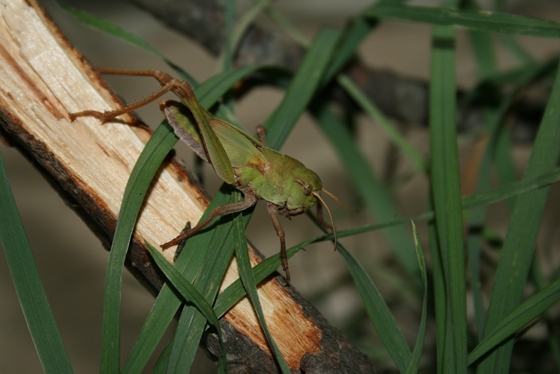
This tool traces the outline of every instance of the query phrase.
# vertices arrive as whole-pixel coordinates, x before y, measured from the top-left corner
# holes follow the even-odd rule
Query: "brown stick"
[[[71,123],[68,113],[89,110],[105,111],[117,109],[123,106],[106,87],[94,71],[63,37],[34,0],[4,0],[0,9],[0,125],[18,147],[27,154],[53,178],[87,217],[104,244],[111,241],[124,188],[131,170],[150,134],[148,129],[109,122],[102,125],[96,118],[83,118]],[[264,311],[270,330],[292,371],[354,373],[374,371],[367,358],[353,347],[333,328],[327,324],[317,311],[290,289],[282,287],[276,279],[268,279],[259,288],[262,305],[272,305]],[[198,220],[207,203],[206,197],[179,162],[171,160],[155,180],[138,222],[129,253],[129,269],[154,290],[161,288],[162,280],[146,251],[145,242],[162,243],[179,233],[185,222]],[[221,319],[232,372],[276,372],[276,367],[270,355],[267,344],[249,303],[243,299]],[[222,285],[222,289],[238,277],[234,260]],[[215,353],[216,341],[212,334],[205,337],[208,350]],[[129,115],[123,115],[122,120],[133,125],[138,123]],[[251,249],[252,264],[259,262],[259,255]],[[170,260],[174,257],[173,251],[165,251],[165,256]]]

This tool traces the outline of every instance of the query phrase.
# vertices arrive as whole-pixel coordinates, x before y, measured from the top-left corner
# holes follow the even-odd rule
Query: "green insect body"
[[[269,148],[242,130],[224,121],[214,118],[208,122],[223,148],[233,170],[234,181],[223,180],[234,186],[245,194],[249,193],[254,194],[259,198],[278,206],[281,214],[288,216],[296,215],[304,212],[316,204],[317,200],[316,193],[322,191],[322,183],[318,175],[297,160]],[[181,139],[202,158],[206,161],[212,163],[207,155],[198,126],[193,125],[175,102],[167,101],[164,107],[164,113],[169,122]]]
[[[258,140],[231,124],[215,117],[199,104],[188,82],[175,79],[166,73],[155,70],[143,70],[99,69],[100,73],[142,76],[151,76],[157,79],[162,87],[158,91],[146,98],[118,110],[107,112],[87,111],[69,114],[72,119],[82,116],[93,116],[105,121],[138,108],[160,97],[170,90],[181,99],[182,103],[171,101],[160,102],[160,108],[177,135],[184,142],[200,157],[211,164],[218,176],[241,191],[245,197],[244,201],[220,206],[214,209],[206,219],[160,247],[166,249],[194,235],[206,226],[216,217],[244,210],[252,206],[260,199],[266,200],[269,214],[281,244],[280,253],[283,268],[286,273],[286,280],[290,280],[285,242],[285,234],[276,214],[290,217],[305,212],[313,206],[317,206],[319,222],[333,230],[336,249],[336,232],[330,211],[320,195],[321,190],[338,200],[323,188],[319,176],[300,162],[267,147],[263,128],[258,128]],[[326,223],[322,218],[321,209],[323,204],[326,208],[333,226]],[[183,110],[187,107],[191,116]]]

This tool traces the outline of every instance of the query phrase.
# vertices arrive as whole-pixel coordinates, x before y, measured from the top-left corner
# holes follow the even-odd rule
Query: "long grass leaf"
[[[537,293],[526,300],[503,318],[486,334],[484,338],[471,352],[468,357],[469,361],[469,365],[474,362],[504,341],[512,336],[516,332],[543,313],[560,300],[560,278],[557,279]]]
[[[155,56],[160,58],[168,64],[179,75],[191,83],[194,83],[194,79],[185,71],[173,62],[167,57],[141,38],[134,34],[111,22],[100,17],[75,9],[69,7],[61,6],[62,10],[63,9],[73,16],[81,23],[88,26],[113,36],[137,47]]]
[[[223,316],[226,312],[236,304],[241,298],[245,296],[246,292],[241,279],[238,279],[230,285],[223,291],[219,294],[214,305],[214,309],[219,317]],[[264,260],[253,268],[253,276],[256,284],[258,284],[273,273],[281,264],[280,255],[276,254]],[[323,235],[301,243],[287,250],[287,258],[289,259],[307,245],[323,239]]]
[[[389,309],[375,285],[367,273],[360,264],[345,247],[339,243],[337,250],[343,258],[359,292],[369,317],[389,354],[400,372],[405,372],[411,357],[411,353],[402,333]]]
[[[12,279],[26,322],[43,368],[46,373],[72,373],[72,369],[55,320],[44,291],[34,259],[15,203],[1,155],[0,156],[0,241],[2,245]]]
[[[485,335],[494,328],[505,315],[511,311],[520,303],[527,279],[533,254],[536,237],[538,232],[549,189],[545,187],[539,190],[518,197],[502,250],[489,305]],[[560,131],[558,125],[560,121],[560,74],[557,74],[551,95],[534,145],[525,176],[530,177],[541,174],[555,166],[560,155]],[[513,341],[505,344],[483,361],[478,368],[480,373],[505,373],[509,370]]]
[[[211,325],[215,328],[217,332],[222,353],[220,356],[220,368],[222,372],[226,372],[226,354],[222,336],[222,333],[218,318],[215,313],[212,307],[191,283],[177,270],[167,260],[159,251],[149,244],[147,244],[150,253],[156,262],[158,266],[164,273],[167,278],[173,285],[176,290],[179,291],[185,300],[193,304],[201,313]]]
[[[213,303],[217,294],[224,275],[234,252],[234,244],[231,239],[231,217],[224,217],[215,228],[199,234],[189,239],[183,251],[192,252],[196,251],[201,252],[199,248],[206,248],[203,254],[204,258],[199,268],[193,269],[191,265],[189,270],[197,274],[193,284],[197,289],[208,301]],[[206,324],[206,319],[196,308],[186,305],[181,313],[174,340],[169,363],[168,372],[182,373],[189,370],[193,362],[197,348]],[[221,202],[223,197],[228,196],[221,193],[213,199]],[[229,196],[229,199],[220,205],[235,201],[235,196]],[[249,217],[243,216],[245,226],[248,222]]]
[[[322,106],[314,106],[312,110],[320,127],[337,151],[353,184],[363,199],[369,211],[377,220],[382,222],[394,219],[398,214],[397,210],[381,182],[373,172],[362,154],[358,151],[355,142],[347,128],[337,116],[329,109]],[[388,228],[384,233],[401,263],[414,280],[420,285],[420,277],[414,256],[413,244],[407,231],[403,228],[384,226]]]
[[[177,140],[170,128],[163,126],[159,126],[150,139],[133,169],[126,186],[113,241],[109,257],[107,269],[104,296],[103,333],[101,372],[106,373],[114,373],[120,370],[120,315],[121,295],[122,273],[128,247],[138,214],[149,186],[155,173]],[[152,173],[146,173],[143,169],[149,169]]]
[[[445,340],[448,320],[447,311],[447,289],[444,267],[442,262],[441,251],[436,224],[432,218],[428,223],[428,230],[430,242],[430,251],[432,259],[432,274],[434,306],[436,329],[436,356],[438,364],[436,368],[438,374],[445,374],[445,370],[442,364],[445,360],[446,349]],[[433,196],[428,203],[433,210]]]
[[[161,290],[151,310],[123,369],[123,373],[135,373],[141,371],[144,367],[179,308],[182,301],[177,295],[175,290],[166,284]],[[188,243],[192,246],[191,250],[187,247],[183,248],[175,263],[175,267],[191,284],[197,278],[203,266],[215,253],[197,250],[195,248],[207,248],[209,243],[223,246],[224,242],[218,243],[211,241],[214,236],[223,236],[223,232],[217,233],[228,228],[224,225],[219,225],[215,230],[205,231],[189,239]],[[203,218],[215,207],[228,203],[228,196],[220,192],[213,200]],[[191,349],[196,350],[198,342]],[[201,323],[205,323],[203,319]]]
[[[422,352],[424,344],[424,340],[426,329],[427,316],[428,298],[428,291],[427,270],[422,247],[419,240],[416,225],[412,221],[415,248],[417,256],[418,263],[422,277],[424,288],[424,293],[422,305],[422,314],[416,343],[406,370],[406,374],[414,374],[419,372],[420,361],[422,356]]]
[[[427,23],[435,25],[449,26],[453,25],[481,31],[489,31],[513,34],[559,38],[560,36],[560,24],[552,21],[545,20],[517,15],[483,11],[462,10],[404,5],[398,5],[381,3],[368,8],[363,14],[363,16],[370,17],[393,18],[410,21]]]
[[[539,176],[520,181],[485,192],[474,194],[463,199],[462,208],[464,210],[481,205],[486,205],[506,200],[516,196],[548,186],[552,183],[560,180],[560,168],[556,168]],[[416,221],[433,219],[434,215],[433,211],[429,211],[414,217],[402,219],[395,219],[372,225],[368,225],[337,231],[337,237],[342,238],[368,232],[406,224],[412,220]]]
[[[289,374],[290,370],[284,358],[268,328],[259,298],[256,286],[257,284],[254,277],[247,248],[247,241],[244,234],[245,227],[242,223],[241,217],[238,215],[234,220],[234,238],[236,258],[238,263],[240,276],[247,295],[254,309],[272,352],[280,369],[283,374]]]
[[[341,32],[336,29],[327,28],[320,31],[309,48],[299,69],[290,85],[282,102],[268,119],[263,126],[267,129],[267,137],[269,148],[278,149],[283,144],[298,118],[307,106],[318,88],[330,60],[337,45]]]
[[[433,33],[432,63],[430,85],[430,128],[432,197],[434,202],[437,235],[446,284],[446,296],[447,309],[444,370],[456,373],[466,373],[466,362],[467,352],[465,258],[463,238],[460,178],[455,120],[456,120],[455,83],[455,33],[452,28],[436,26]]]
[[[344,75],[340,75],[337,80],[339,83],[346,91],[361,107],[383,130],[400,151],[409,159],[416,170],[422,173],[427,173],[427,167],[422,156],[414,149],[398,131],[395,127],[381,111],[351,79]]]

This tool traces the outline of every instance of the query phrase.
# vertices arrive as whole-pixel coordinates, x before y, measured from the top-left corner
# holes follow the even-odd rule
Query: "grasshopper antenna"
[[[328,213],[330,219],[333,232],[334,242],[334,249],[336,252],[337,244],[337,232],[333,217],[331,211],[329,207],[321,196],[317,192],[313,192],[313,194],[325,207]],[[326,192],[328,195],[332,197],[333,195],[327,192]]]
[[[358,213],[359,211],[356,209],[349,206],[343,202],[337,197],[335,195],[324,188],[322,188],[323,193],[324,192],[332,198],[338,203],[345,208],[351,211]]]

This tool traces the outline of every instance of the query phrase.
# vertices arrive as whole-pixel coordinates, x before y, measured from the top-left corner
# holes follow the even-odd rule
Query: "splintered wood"
[[[73,49],[34,1],[0,1],[0,103],[3,125],[8,133],[22,143],[24,148],[52,175],[65,190],[75,198],[109,236],[113,233],[125,185],[136,160],[150,135],[149,130],[137,125],[131,116],[119,117],[129,125],[116,122],[100,123],[96,118],[80,118],[72,123],[67,113],[85,110],[108,110],[118,108],[121,104],[77,51]],[[138,220],[134,240],[142,245],[145,241],[156,244],[164,243],[178,234],[187,221],[197,222],[208,202],[204,195],[189,178],[178,162],[171,162],[159,175]],[[302,308],[276,280],[272,279],[260,286],[259,293],[268,325],[289,366],[297,371],[304,354],[320,350],[321,330],[303,314]],[[223,317],[236,329],[265,351],[269,348],[248,300],[244,299]],[[237,264],[233,261],[223,282],[222,289],[238,278]],[[259,257],[250,251],[253,265],[259,261]],[[168,259],[173,259],[173,250],[163,252]]]

